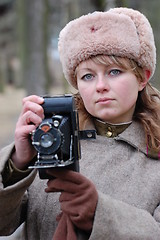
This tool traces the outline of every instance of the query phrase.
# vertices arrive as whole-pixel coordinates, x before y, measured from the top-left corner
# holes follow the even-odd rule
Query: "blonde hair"
[[[160,150],[160,129],[159,125],[160,121],[160,94],[158,90],[151,86],[152,85],[148,82],[143,90],[139,93],[134,114],[133,119],[141,123],[145,131],[145,141],[148,147],[154,151],[156,151],[156,152]],[[106,65],[115,64],[127,70],[133,71],[139,81],[144,81],[145,76],[144,74],[144,70],[140,67],[138,65],[135,61],[127,58],[118,57],[114,56],[98,55],[95,57],[91,58],[94,62]],[[81,98],[78,93],[75,98],[77,99],[77,107],[84,112],[85,108],[83,102]],[[86,114],[86,119],[92,117],[88,114]],[[81,121],[80,124],[81,126]]]

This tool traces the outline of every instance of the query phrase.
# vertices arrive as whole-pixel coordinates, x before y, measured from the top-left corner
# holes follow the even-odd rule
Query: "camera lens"
[[[49,134],[50,133],[46,133],[42,135],[40,141],[40,145],[45,148],[50,148],[48,147],[52,146],[53,142],[55,142],[56,141],[53,135]]]

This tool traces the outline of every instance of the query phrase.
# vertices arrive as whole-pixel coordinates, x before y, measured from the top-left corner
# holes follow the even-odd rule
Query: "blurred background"
[[[157,69],[151,83],[160,90],[160,83],[159,79],[160,73],[160,53],[160,28],[159,24],[160,20],[160,1],[158,0],[98,0],[11,0],[0,0],[0,127],[1,134],[0,141],[0,148],[13,141],[14,137],[14,131],[17,119],[21,109],[21,102],[23,97],[27,95],[34,94],[42,95],[46,94],[50,95],[64,93],[69,93],[73,91],[68,85],[64,79],[58,55],[57,46],[59,31],[71,20],[84,14],[97,10],[104,11],[112,7],[130,7],[139,10],[147,16],[152,26],[155,38],[157,49]],[[11,237],[0,237],[0,240],[14,240],[23,239],[21,235],[21,227]]]

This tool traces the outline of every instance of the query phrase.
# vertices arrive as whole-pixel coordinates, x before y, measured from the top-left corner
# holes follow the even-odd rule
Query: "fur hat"
[[[90,57],[102,54],[118,56],[122,57],[126,57],[134,60],[143,68],[151,71],[151,78],[154,74],[156,63],[156,50],[154,40],[153,32],[150,24],[146,17],[141,13],[139,11],[128,8],[113,8],[106,12],[96,12],[82,16],[70,22],[64,27],[60,33],[59,37],[58,48],[60,56],[60,59],[65,77],[70,84],[76,88],[77,88],[77,84],[75,76],[75,70],[79,63],[90,58]]]

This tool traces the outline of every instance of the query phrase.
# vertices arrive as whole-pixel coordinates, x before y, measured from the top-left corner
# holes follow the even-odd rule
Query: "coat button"
[[[106,136],[109,137],[111,137],[113,134],[112,130],[109,126],[107,133],[106,131]]]

